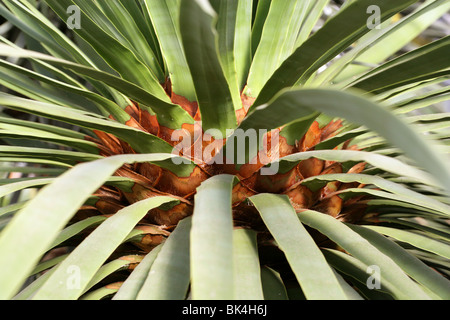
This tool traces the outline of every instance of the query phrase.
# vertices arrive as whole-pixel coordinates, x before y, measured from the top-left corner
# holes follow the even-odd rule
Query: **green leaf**
[[[448,244],[438,240],[433,239],[423,234],[408,231],[395,228],[391,228],[379,226],[364,226],[367,228],[388,236],[393,238],[402,242],[408,243],[416,247],[427,251],[432,252],[445,258],[450,259],[450,248]]]
[[[145,38],[153,51],[157,55],[159,62],[160,66],[165,68],[165,63],[162,58],[161,53],[161,49],[157,37],[147,10],[145,9],[145,5],[142,1],[140,2],[124,0],[119,0],[121,3],[129,12],[132,15],[133,19],[141,31],[142,34]]]
[[[251,44],[252,15],[253,2],[252,0],[239,0],[237,9],[236,18],[235,39],[234,52],[238,84],[239,86],[239,92],[241,92],[246,84],[252,59]]]
[[[38,81],[34,81],[19,73],[21,71],[16,70],[12,71],[0,66],[0,72],[1,78],[0,83],[7,88],[25,97],[34,99],[40,101],[53,103],[66,106],[69,108],[92,111],[92,112],[106,116],[112,115],[103,106],[92,102],[82,96],[66,91],[63,89],[46,85],[42,86]],[[124,122],[119,112],[124,110],[116,106],[111,110],[116,115],[120,122]],[[126,120],[130,118],[128,114],[126,114]]]
[[[34,72],[16,65],[0,60],[0,64],[4,67],[12,70],[15,72],[20,73],[29,77],[43,82],[49,84],[51,88],[60,90],[61,89],[74,94],[85,97],[91,101],[101,110],[105,110],[109,113],[105,115],[112,115],[118,122],[124,123],[130,119],[130,116],[116,104],[110,100],[102,96],[87,90],[44,76],[40,73]],[[58,104],[67,106],[67,103],[58,99]],[[48,92],[42,93],[42,98],[47,98],[49,94]]]
[[[394,194],[374,189],[364,188],[349,188],[339,192],[340,198],[348,199],[348,196],[361,195],[369,195],[373,198],[383,198],[383,200],[372,200],[368,200],[368,205],[379,205],[381,206],[389,204],[395,204],[400,206],[404,206],[418,209],[424,212],[430,212],[434,215],[439,215],[443,217],[448,217],[448,208],[443,212],[434,208],[434,204],[427,204],[423,202],[423,199],[416,200],[410,197],[400,194]],[[445,204],[441,204],[445,209]],[[385,199],[391,199],[389,200],[384,200]]]
[[[302,184],[315,191],[325,186],[328,182],[339,181],[344,183],[357,182],[366,185],[373,185],[381,189],[392,193],[399,196],[404,201],[408,203],[414,203],[444,214],[450,216],[450,207],[441,202],[430,197],[411,190],[401,185],[380,177],[361,174],[352,174],[347,173],[343,174],[330,174],[317,176],[302,180]]]
[[[430,219],[419,218],[419,219],[410,218],[404,214],[397,217],[395,213],[391,214],[384,214],[379,217],[380,222],[385,222],[397,224],[418,230],[423,231],[428,235],[434,238],[446,241],[450,238],[450,233],[448,229],[443,225],[441,225],[438,221],[434,221]]]
[[[447,58],[450,53],[450,35],[441,39],[435,41],[418,49],[411,51],[367,73],[352,83],[349,87],[361,89],[374,94],[378,94],[398,87],[425,80],[435,78],[441,75],[448,75],[450,64]]]
[[[128,269],[131,262],[126,259],[120,258],[107,263],[100,267],[84,290],[83,295],[79,298],[82,300],[86,300],[86,296],[84,293],[88,292],[90,289],[96,285],[109,276],[119,271]],[[95,290],[87,293],[87,296],[95,295]],[[70,276],[67,280],[66,285],[70,282]],[[135,257],[127,257],[126,258],[132,259]],[[67,273],[71,274],[69,271]],[[76,274],[75,271],[72,272]],[[72,271],[71,269],[68,270]],[[54,298],[57,299],[59,298]]]
[[[354,288],[349,284],[347,282],[339,273],[334,270],[335,275],[344,291],[349,301],[350,300],[364,300]]]
[[[106,217],[102,216],[93,216],[95,217],[90,217],[80,221],[73,224],[61,231],[57,237],[49,248],[53,248],[59,245],[65,241],[85,230],[88,228],[98,225],[106,220]]]
[[[143,161],[162,161],[174,156],[156,154],[154,155],[128,155],[111,157],[78,165],[62,175],[51,184],[46,187],[22,209],[15,215],[13,219],[0,234],[0,261],[4,266],[4,273],[0,274],[0,280],[2,287],[0,294],[0,299],[8,299],[15,294],[39,260],[56,238],[59,233],[91,194],[95,192],[112,174],[126,162]],[[17,246],[21,247],[20,251],[16,250]],[[62,273],[66,276],[65,269]]]
[[[195,203],[191,234],[191,286],[192,298],[195,300],[219,300],[224,299],[228,300],[234,298],[233,259],[233,229],[231,199],[231,193],[235,177],[227,175],[219,175],[206,180],[198,189],[195,198]]]
[[[10,124],[0,122],[0,137],[5,138],[38,140],[65,146],[88,153],[99,154],[99,150],[96,144],[92,142],[81,139],[66,137],[56,134],[41,130]]]
[[[352,44],[356,40],[369,31],[367,24],[368,17],[367,8],[373,4],[373,0],[355,0],[345,6],[332,18],[289,56],[275,72],[265,85],[258,96],[252,108],[255,108],[266,103],[276,95],[280,90],[290,87],[294,85],[303,83],[316,71]],[[386,0],[376,1],[381,11],[380,22],[384,21],[417,1],[418,0],[400,0],[396,1]]]
[[[310,151],[293,154],[282,158],[270,165],[277,163],[279,164],[279,173],[285,173],[293,168],[301,161],[313,158],[330,161],[345,162],[366,162],[375,167],[394,174],[398,174],[401,173],[401,176],[409,177],[419,182],[433,186],[433,182],[427,174],[416,168],[400,161],[398,159],[378,154],[365,151],[345,150],[318,150],[316,151]]]
[[[393,299],[393,291],[395,294],[395,287],[384,278],[381,279],[382,281],[379,288],[376,287],[372,289],[368,289],[367,282],[371,274],[366,264],[348,254],[338,250],[330,249],[323,249],[323,253],[329,263],[355,287],[359,289],[360,291],[366,298],[374,300],[389,300]]]
[[[258,0],[255,15],[254,21],[253,21],[251,38],[252,46],[252,58],[256,52],[261,39],[265,21],[266,21],[268,13],[269,12],[272,0]]]
[[[194,85],[189,67],[187,63],[183,47],[181,42],[180,27],[180,0],[144,0],[143,3],[151,19],[152,23],[160,44],[162,53],[164,57],[168,69],[173,92],[187,99],[192,102],[196,100]]]
[[[249,198],[260,213],[265,223],[280,249],[284,252],[289,263],[307,299],[345,299],[347,298],[343,290],[330,267],[312,238],[300,222],[297,217],[294,210],[287,197],[270,194],[262,194]]]
[[[353,49],[349,56],[343,59],[345,60],[357,53],[356,61],[371,65],[379,64],[392,56],[412,41],[450,9],[450,4],[446,0],[426,1],[416,10],[391,26],[379,30],[373,29],[377,35],[377,40],[373,38],[366,39],[370,42],[360,41],[355,49]],[[369,67],[357,64],[350,64],[340,73],[335,71],[337,76],[336,81],[339,82],[343,80],[362,73],[369,70]],[[338,64],[345,62],[340,59]]]
[[[53,267],[53,268],[49,270],[42,275],[21,291],[15,296],[14,295],[13,300],[29,300],[36,291],[49,278],[56,268],[57,267]]]
[[[251,13],[252,1],[248,0],[243,1],[231,0],[219,0],[219,6],[217,26],[218,40],[218,51],[224,74],[228,82],[233,100],[234,107],[237,111],[242,108],[241,96],[241,92],[246,82],[249,69],[251,56],[250,45]]]
[[[190,281],[190,268],[189,264],[190,258],[190,240],[191,218],[189,217],[180,222],[176,228],[165,242],[161,250],[152,265],[144,283],[136,298],[138,300],[184,300],[187,293]]]
[[[220,63],[216,45],[217,37],[216,32],[213,28],[213,23],[218,16],[207,1],[195,0],[181,0],[181,5],[180,24],[182,40],[187,61],[192,74],[198,103],[202,118],[202,126],[205,131],[212,129],[218,130],[222,133],[222,138],[226,137],[226,133],[227,129],[234,129],[237,125],[234,105],[232,95]]]
[[[116,293],[118,290],[117,288],[108,286],[107,286],[100,288],[86,294],[82,297],[81,296],[81,300],[101,300],[106,298]]]
[[[233,251],[234,273],[234,286],[235,290],[234,297],[235,300],[264,300],[263,289],[262,290],[260,264],[258,255],[257,240],[257,234],[254,230],[236,229],[233,233]]]
[[[25,189],[34,187],[38,187],[52,183],[55,179],[53,178],[47,178],[43,179],[34,179],[15,182],[11,182],[7,184],[0,186],[0,198],[17,191]]]
[[[261,279],[264,295],[264,300],[288,300],[286,289],[281,278],[280,274],[274,270],[266,266],[261,268]]]
[[[0,93],[0,103],[8,106],[14,109],[39,115],[95,130],[99,130],[111,133],[129,143],[136,151],[144,153],[147,152],[160,152],[171,153],[173,148],[168,143],[161,139],[146,132],[118,123],[88,112],[82,112],[78,110],[69,109],[61,106],[20,98],[8,94]]]
[[[61,166],[71,166],[68,164],[73,164],[84,161],[90,161],[103,158],[101,156],[87,153],[54,149],[13,146],[0,146],[0,150],[2,157],[12,157],[6,161],[22,162],[16,157],[22,157],[23,161],[27,160],[32,163],[42,163],[55,164]],[[27,157],[31,157],[28,160]]]
[[[239,3],[235,0],[228,1],[226,0],[219,0],[219,7],[217,18],[217,35],[218,33],[217,41],[218,43],[217,48],[224,75],[227,81],[233,101],[234,108],[238,110],[242,108],[240,93],[238,82],[235,57],[234,53],[235,45],[237,10]]]
[[[35,275],[39,273],[49,269],[60,263],[62,261],[68,256],[68,254],[64,254],[55,258],[48,260],[37,265],[35,269],[32,271],[31,275]]]
[[[434,270],[430,268],[417,258],[410,254],[397,244],[385,238],[376,231],[380,230],[359,226],[350,225],[349,227],[367,240],[379,250],[388,256],[410,276],[415,280],[443,299],[448,300],[450,296],[450,281]],[[396,230],[400,232],[402,230]]]
[[[313,113],[306,117],[289,124],[282,128],[280,132],[280,136],[284,137],[289,145],[294,146],[299,140],[300,142],[306,133],[307,133],[314,121],[318,120],[318,113]]]
[[[450,95],[444,91],[438,90],[437,92],[431,93],[427,95],[416,95],[415,98],[411,99],[407,101],[403,101],[400,103],[392,105],[396,109],[393,111],[397,114],[401,114],[408,113],[412,111],[433,105],[442,102],[449,100]],[[437,114],[432,116],[438,117],[441,116],[444,118],[446,114]],[[417,120],[421,121],[421,118],[408,117],[412,120]],[[420,115],[421,117],[425,117],[425,115]],[[423,119],[426,120],[426,118]]]
[[[434,176],[446,190],[450,193],[450,170],[433,144],[420,136],[413,128],[387,110],[369,100],[355,94],[329,89],[298,89],[283,92],[268,104],[256,108],[245,120],[241,125],[245,128],[258,124],[269,129],[279,127],[284,123],[288,123],[294,119],[303,117],[316,111],[322,112],[330,116],[342,117],[349,121],[363,125],[383,136],[388,142],[402,149],[408,156]]]
[[[77,139],[85,139],[85,134],[74,130],[68,129],[58,126],[37,122],[23,120],[10,117],[6,117],[0,116],[0,123],[6,123],[24,127],[29,128],[33,128],[38,130],[45,131],[66,137]]]
[[[264,25],[258,47],[255,53],[249,73],[246,94],[253,97],[257,97],[264,85],[273,73],[292,52],[304,17],[311,0],[292,0],[290,1],[276,0],[271,2],[270,8]]]
[[[93,287],[109,276],[117,272],[122,270],[126,270],[133,264],[139,263],[142,257],[138,255],[131,255],[129,256],[125,256],[115,260],[109,262],[100,267],[86,287],[83,293],[85,293]],[[87,293],[88,296],[95,295],[95,290]],[[81,300],[86,299],[86,295],[82,295]],[[65,283],[69,283],[70,279]]]
[[[142,58],[141,59],[154,74],[160,83],[164,83],[165,77],[163,70],[160,65],[156,54],[149,45],[144,35],[138,25],[144,17],[139,15],[140,20],[135,20],[133,16],[125,9],[126,2],[130,2],[129,8],[133,8],[133,2],[136,6],[136,2],[132,1],[126,1],[112,0],[110,1],[101,1],[97,3],[103,10],[105,15],[114,25],[117,29],[124,37],[130,45],[126,46],[129,48],[138,56]],[[139,8],[134,8],[135,10],[139,10]]]
[[[67,68],[88,77],[93,78],[112,87],[137,102],[142,104],[141,106],[144,110],[149,106],[157,115],[159,123],[163,126],[173,129],[179,129],[184,123],[193,123],[194,121],[190,115],[178,105],[172,104],[167,96],[164,98],[159,98],[140,87],[130,82],[111,74],[65,60],[60,59],[47,55],[36,52],[21,49],[13,48],[11,46],[0,44],[0,50],[4,56],[22,57],[39,59],[47,62],[53,65],[60,66]]]
[[[23,201],[18,203],[8,205],[6,206],[2,206],[0,209],[0,217],[5,216],[3,215],[14,213],[22,208],[26,205],[27,201]]]
[[[413,280],[412,281],[394,261],[386,254],[378,250],[375,246],[352,230],[350,227],[332,217],[319,212],[310,210],[306,210],[298,214],[301,221],[307,225],[317,230],[339,245],[350,254],[364,263],[369,266],[376,266],[380,268],[381,272],[381,284],[384,278],[395,287],[395,297],[398,299],[430,299]]]
[[[303,44],[310,36],[319,19],[320,19],[324,12],[325,7],[329,4],[330,0],[319,0],[315,1],[310,1],[309,9],[306,15],[305,20],[302,24],[300,31],[295,44],[295,48],[297,48]]]
[[[46,2],[65,22],[69,17],[67,10],[68,7],[75,4],[80,8],[81,12],[82,27],[73,29],[78,34],[94,48],[104,60],[126,80],[137,84],[146,89],[160,99],[164,99],[165,93],[162,87],[156,77],[132,51],[98,26],[98,21],[95,23],[87,13],[94,14],[100,11],[97,8],[92,7],[93,1],[77,0],[46,0]]]
[[[135,300],[139,293],[147,278],[151,268],[154,262],[162,248],[163,244],[161,244],[148,253],[146,256],[132,272],[121,286],[117,293],[114,295],[113,300]]]
[[[121,210],[113,216],[105,221],[97,228],[79,245],[72,252],[57,268],[51,276],[42,286],[33,297],[33,299],[62,299],[64,300],[77,299],[89,285],[98,270],[106,260],[113,252],[125,239],[135,226],[147,213],[150,209],[155,208],[174,199],[169,197],[154,197],[131,205]],[[73,287],[68,287],[69,282],[73,276],[68,270],[72,270],[73,267],[79,269],[79,286]],[[59,285],[62,283],[66,285]]]
[[[0,4],[0,13],[7,18],[9,22],[15,25],[33,38],[37,40],[44,45],[49,52],[57,57],[76,61],[87,65],[94,66],[94,65],[85,54],[83,51],[76,47],[76,45],[71,41],[38,10],[32,6],[24,6],[24,1],[19,2],[17,1],[6,0],[4,2],[12,12],[8,11],[4,6]]]

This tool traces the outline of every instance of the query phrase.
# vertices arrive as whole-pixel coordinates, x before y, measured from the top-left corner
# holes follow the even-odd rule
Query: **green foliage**
[[[0,27],[0,169],[0,299],[271,299],[293,299],[296,291],[308,299],[450,299],[450,218],[449,116],[440,106],[448,97],[450,37],[438,36],[421,46],[411,41],[449,10],[448,1],[379,0],[381,28],[369,29],[367,9],[374,1],[364,0],[347,1],[331,18],[326,13],[332,1],[258,0],[1,0],[0,14],[8,23]],[[204,130],[267,129],[286,127],[286,139],[298,143],[313,121],[343,120],[342,129],[312,149],[275,160],[282,175],[309,158],[341,163],[345,172],[305,177],[296,186],[315,191],[341,183],[350,186],[333,194],[341,200],[357,199],[363,206],[357,213],[358,221],[294,207],[286,195],[261,193],[244,200],[259,222],[258,228],[234,227],[233,189],[240,181],[238,176],[227,174],[212,175],[197,188],[192,203],[182,197],[152,190],[153,196],[123,207],[115,213],[72,220],[80,210],[89,210],[100,200],[99,188],[106,185],[125,192],[135,188],[133,178],[114,175],[119,168],[150,164],[171,172],[175,178],[190,180],[199,168],[193,161],[177,166],[171,163],[173,146],[159,133],[144,132],[135,124],[128,108],[138,104],[141,113],[153,117],[167,132],[191,126],[196,122],[185,106],[172,101],[167,89],[169,82],[174,93],[198,104]],[[148,226],[145,232],[139,224],[149,211],[181,205],[193,206],[193,216],[182,219],[177,226]],[[95,143],[97,131],[124,141],[124,154],[109,156]],[[80,10],[80,28],[67,29],[65,24],[72,18],[66,9],[73,4]],[[381,288],[369,289],[367,283],[373,265],[381,270]],[[135,246],[144,236],[163,238],[150,250],[137,250]],[[236,115],[243,108],[242,95],[257,100],[241,122]],[[358,174],[348,170],[362,161],[366,167]],[[258,152],[260,144],[246,150],[248,160]],[[54,248],[68,248],[70,252],[54,257]],[[131,247],[134,254],[120,256],[121,249]],[[324,235],[331,246],[317,240],[317,234]],[[350,143],[364,150],[345,150]]]

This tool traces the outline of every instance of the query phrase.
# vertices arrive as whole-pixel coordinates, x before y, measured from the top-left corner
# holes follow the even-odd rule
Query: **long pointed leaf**
[[[384,276],[387,281],[395,286],[397,292],[395,294],[397,299],[430,299],[413,280],[411,280],[403,271],[391,258],[380,251],[364,238],[360,236],[349,227],[330,216],[310,210],[307,210],[298,214],[301,221],[311,227],[316,229],[336,243],[349,253],[369,266],[375,265],[379,267],[381,271],[381,284]]]
[[[77,125],[91,129],[104,131],[113,134],[129,143],[137,152],[163,152],[168,153],[172,152],[172,147],[162,139],[140,130],[112,121],[106,119],[90,113],[73,110],[60,106],[19,98],[12,95],[0,93],[0,103],[19,110],[32,113]]]
[[[407,273],[414,279],[427,288],[439,296],[443,299],[448,300],[450,296],[450,281],[438,273],[427,266],[417,258],[407,253],[403,248],[379,234],[379,233],[364,227],[358,226],[351,226],[349,227],[369,241],[382,252],[389,255],[394,262],[396,263]]]
[[[257,248],[257,233],[251,230],[241,229],[235,229],[233,235],[233,252],[235,292],[234,299],[239,300],[262,300],[264,299],[261,281],[261,273]]]
[[[271,2],[270,9],[266,18],[259,44],[253,59],[249,74],[246,94],[253,97],[257,97],[264,85],[273,73],[292,52],[304,17],[311,0],[293,0],[289,1],[281,0],[276,0]]]
[[[191,225],[191,217],[181,221],[166,241],[163,246],[156,259],[152,265],[146,280],[136,298],[138,300],[184,300],[186,296],[190,280],[190,271],[189,262],[190,258],[189,249],[190,242],[189,236]]]
[[[74,4],[78,5],[82,15],[82,28],[75,28],[74,30],[95,49],[108,64],[113,68],[125,79],[131,82],[138,84],[162,100],[165,96],[165,92],[153,73],[146,67],[144,63],[140,60],[125,46],[103,30],[85,13],[88,9],[90,13],[95,13],[96,11],[86,7],[85,0],[60,0],[56,1],[52,0],[46,0],[50,7],[65,21],[70,17],[67,13],[67,8]]]
[[[154,197],[126,207],[104,222],[97,228],[61,263],[50,277],[32,298],[37,300],[60,299],[65,300],[78,298],[89,284],[95,274],[110,255],[120,245],[135,226],[147,213],[151,209],[173,200],[173,198],[167,197]],[[79,271],[79,286],[73,287],[67,286],[73,275],[68,271],[75,266]]]
[[[234,176],[224,175],[220,175],[209,179],[202,184],[198,189],[195,198],[194,217],[193,215],[191,234],[191,277],[192,281],[191,285],[192,297],[195,300],[202,300],[233,299],[234,295],[233,264],[233,248],[232,244],[233,238],[233,229],[231,203],[231,193],[234,180]]]
[[[85,76],[96,79],[104,83],[125,94],[130,98],[139,103],[143,104],[142,108],[150,108],[158,114],[158,122],[162,125],[172,129],[179,129],[184,123],[193,123],[194,121],[190,115],[178,105],[172,104],[167,96],[164,98],[159,98],[133,83],[125,80],[109,73],[97,70],[90,67],[74,63],[36,52],[16,48],[6,45],[0,44],[0,51],[4,55],[8,56],[32,58],[43,60],[53,65],[60,66],[73,70]]]
[[[424,250],[429,251],[446,258],[450,260],[450,248],[447,243],[442,242],[431,238],[424,235],[404,230],[392,228],[377,226],[364,226],[379,233],[384,234],[400,241],[405,242]]]
[[[260,194],[249,199],[259,211],[266,225],[276,241],[281,250],[283,250],[290,265],[295,274],[300,285],[305,295],[309,299],[346,299],[346,296],[336,277],[317,246],[298,219],[292,206],[287,198],[276,195],[266,194]]]
[[[425,184],[429,184],[433,185],[433,181],[426,173],[395,158],[382,155],[365,151],[345,150],[318,150],[314,151],[311,151],[293,154],[280,159],[279,161],[280,167],[280,172],[284,173],[291,169],[301,161],[311,158],[317,158],[323,160],[343,162],[365,162],[376,168],[378,168],[391,173],[411,178]]]
[[[345,6],[331,19],[292,54],[285,61],[277,70],[265,85],[254,104],[253,109],[266,103],[276,95],[281,90],[292,86],[299,82],[303,83],[315,72],[322,66],[331,60],[348,47],[356,40],[366,33],[370,31],[366,24],[369,17],[367,14],[367,8],[373,4],[373,0],[355,0]],[[400,0],[396,1],[386,0],[376,1],[381,11],[380,22],[384,21],[403,9],[418,1],[416,0]]]
[[[148,254],[146,256],[133,271],[131,274],[121,286],[117,293],[114,295],[113,300],[135,300],[146,279],[155,260],[162,248],[163,243],[155,248]]]
[[[362,49],[358,56],[356,61],[370,65],[374,65],[378,64],[392,56],[412,41],[450,9],[450,3],[444,0],[438,1],[425,1],[418,9],[395,24],[385,30],[380,30],[383,35],[377,40],[370,39],[371,45],[367,47],[367,42],[359,43],[357,47]],[[351,64],[346,67],[341,73],[337,74],[336,82],[339,82],[369,70],[369,67],[363,65]],[[351,55],[356,53],[352,51]]]
[[[403,55],[387,63],[364,75],[349,86],[377,94],[402,86],[421,81],[438,77],[442,73],[448,76],[448,69],[450,65],[449,59],[446,59],[450,53],[450,36],[437,40],[427,45]]]
[[[60,232],[89,196],[93,193],[120,167],[127,161],[161,161],[173,157],[170,155],[138,155],[118,156],[82,164],[71,169],[45,188],[22,209],[15,215],[13,219],[0,234],[0,261],[4,267],[0,279],[2,286],[0,293],[0,299],[7,299],[13,296],[21,286],[40,258],[46,251]],[[16,250],[17,246],[21,247],[20,251]],[[25,233],[28,237],[22,237]]]
[[[268,104],[257,108],[242,122],[240,129],[257,128],[274,129],[292,121],[293,119],[305,117],[308,113],[312,114],[316,111],[322,112],[330,116],[341,117],[369,128],[375,131],[395,146],[400,148],[412,159],[418,164],[429,171],[440,184],[450,193],[450,171],[437,150],[431,142],[424,139],[412,128],[392,113],[369,100],[351,93],[328,89],[298,89],[283,92]],[[256,145],[250,154],[256,154]]]
[[[184,97],[190,101],[195,101],[196,97],[192,78],[190,70],[188,66],[181,41],[180,28],[180,0],[144,0],[143,3],[150,17],[155,31],[159,41],[164,58],[167,64],[173,91],[176,94]]]
[[[181,0],[181,5],[180,24],[182,40],[187,61],[192,74],[198,103],[202,118],[202,126],[204,130],[215,129],[219,130],[225,138],[227,129],[234,129],[236,126],[236,118],[232,95],[220,63],[216,46],[216,35],[213,26],[213,21],[218,17],[208,2],[203,0]]]

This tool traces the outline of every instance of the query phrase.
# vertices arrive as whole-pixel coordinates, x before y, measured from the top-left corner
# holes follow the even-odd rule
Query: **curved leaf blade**
[[[279,273],[272,269],[268,267],[261,267],[261,279],[263,290],[265,300],[288,300],[288,296],[283,282]]]
[[[235,292],[234,297],[235,300],[263,300],[264,298],[261,281],[261,271],[257,246],[257,234],[254,230],[239,229],[235,229],[233,233],[233,252]]]
[[[450,54],[450,35],[441,39],[435,41],[418,49],[411,51],[367,73],[352,83],[349,87],[360,89],[375,94],[379,94],[402,86],[421,81],[438,77],[441,73],[447,75],[450,64],[448,57]]]
[[[149,253],[146,256],[133,271],[130,275],[121,286],[118,291],[111,300],[135,300],[139,293],[146,280],[152,266],[154,262],[162,248],[163,243],[155,248]]]
[[[191,286],[192,298],[195,300],[214,300],[221,299],[230,300],[234,298],[233,261],[233,247],[232,243],[233,239],[232,204],[231,195],[233,184],[235,177],[228,175],[219,175],[206,180],[198,189],[195,198],[195,203],[191,234]],[[210,208],[215,208],[214,212]]]
[[[138,300],[183,300],[185,299],[190,281],[190,269],[189,265],[190,257],[190,240],[191,218],[189,217],[179,222],[176,228],[165,242],[161,250],[153,263],[146,279],[136,298]]]
[[[262,89],[255,102],[253,108],[255,108],[266,103],[276,95],[281,90],[295,85],[297,82],[304,83],[313,73],[348,47],[356,40],[366,33],[370,31],[366,24],[369,17],[367,13],[367,8],[373,4],[373,0],[357,0],[351,2],[343,8],[319,30],[306,41],[290,56],[282,64],[275,72]],[[397,1],[384,0],[376,2],[381,11],[380,22],[384,21],[417,1],[418,0],[401,0]]]
[[[218,4],[218,19],[217,23],[218,43],[218,51],[224,74],[228,82],[233,100],[234,107],[237,111],[242,108],[241,91],[245,85],[249,69],[251,56],[250,47],[251,12],[252,0],[239,1],[235,0],[220,0]]]
[[[213,29],[213,21],[218,18],[214,10],[207,1],[195,0],[181,0],[180,26],[183,46],[188,64],[192,74],[198,103],[202,118],[202,126],[205,131],[212,129],[216,129],[221,131],[222,137],[226,137],[226,133],[227,129],[233,129],[237,126],[237,122],[235,112],[232,95],[222,68],[217,51],[216,44],[217,39],[216,30]]]
[[[369,65],[377,65],[392,56],[417,37],[434,22],[437,20],[450,9],[450,4],[444,0],[437,1],[426,1],[415,11],[391,26],[376,31],[374,35],[365,41],[360,41],[357,46],[347,55],[339,60],[330,70],[326,72],[330,79],[337,77],[335,82],[339,82],[371,69],[367,66],[354,64],[347,64],[354,59],[359,62]]]
[[[117,156],[86,163],[76,166],[59,177],[51,184],[46,187],[22,209],[15,215],[13,219],[2,231],[0,235],[0,261],[4,267],[4,272],[0,276],[2,287],[0,294],[0,299],[7,299],[12,297],[20,287],[41,257],[56,238],[59,233],[91,194],[95,192],[117,169],[127,162],[142,161],[162,161],[174,157],[170,155],[153,154],[155,155],[133,155]],[[64,196],[55,197],[55,193]],[[17,251],[17,246],[21,247],[21,251]],[[25,233],[28,237],[22,237]]]
[[[447,243],[442,242],[426,236],[422,234],[400,229],[378,226],[366,226],[364,227],[377,232],[391,237],[402,242],[408,243],[414,246],[419,248],[436,254],[448,259],[450,259],[450,248]]]
[[[379,267],[381,271],[381,284],[385,276],[387,281],[395,286],[395,295],[397,299],[418,299],[420,300],[429,299],[429,297],[415,282],[411,280],[397,264],[386,254],[378,250],[375,246],[352,230],[350,227],[332,217],[319,212],[310,210],[306,210],[298,214],[301,221],[311,227],[316,229],[336,243],[353,256],[369,266],[375,265]]]
[[[160,138],[135,128],[133,128],[117,122],[111,121],[92,113],[75,110],[56,105],[27,99],[23,99],[9,94],[0,93],[0,103],[4,104],[14,109],[51,118],[95,130],[99,130],[113,134],[129,143],[136,151],[144,153],[149,152],[156,152],[171,153],[173,148],[166,142]]]
[[[158,38],[162,53],[166,62],[172,85],[173,92],[184,97],[193,103],[196,98],[192,76],[186,58],[181,39],[180,28],[180,0],[144,0],[143,4],[151,19],[155,31]]]
[[[284,173],[303,160],[306,160],[310,158],[315,158],[323,160],[343,162],[365,162],[375,167],[394,174],[398,174],[401,173],[401,176],[409,177],[421,183],[433,185],[433,180],[426,173],[395,158],[383,155],[365,151],[345,150],[318,150],[314,151],[310,151],[294,154],[284,157],[279,160],[280,172]]]
[[[48,300],[52,299],[65,300],[77,299],[91,283],[93,278],[102,265],[113,252],[126,238],[135,226],[147,213],[150,209],[155,208],[165,203],[173,201],[173,198],[167,197],[154,197],[131,205],[121,210],[113,216],[109,218],[98,227],[79,245],[72,252],[57,268],[51,276],[42,286],[33,297],[33,299],[40,300]],[[68,270],[72,270],[75,266],[78,269],[80,277],[78,287],[66,287],[72,275]]]
[[[268,104],[256,108],[241,124],[241,128],[258,128],[273,129],[291,122],[295,119],[305,117],[308,113],[312,114],[317,111],[336,117],[341,117],[369,128],[385,138],[390,143],[402,149],[408,156],[434,176],[435,180],[439,182],[450,193],[450,169],[443,160],[433,144],[422,137],[409,125],[390,112],[371,101],[352,93],[339,91],[331,89],[297,89],[285,91]],[[252,154],[256,154],[256,150],[252,150]]]
[[[257,97],[263,87],[275,70],[277,70],[287,57],[290,56],[295,46],[296,40],[308,7],[312,1],[308,0],[292,0],[290,1],[272,1],[264,25],[258,47],[257,48],[250,68],[248,81],[246,90],[246,94],[253,97]]]
[[[302,185],[306,185],[313,190],[317,190],[328,182],[334,181],[338,181],[346,183],[351,182],[358,182],[365,185],[373,185],[381,189],[392,193],[401,197],[406,203],[414,203],[441,213],[450,216],[450,206],[430,197],[411,190],[402,185],[377,176],[374,176],[362,174],[352,174],[347,173],[343,174],[330,174],[317,176],[302,180]]]
[[[250,200],[259,211],[266,225],[276,241],[281,250],[283,250],[290,265],[295,274],[300,285],[307,299],[332,299],[345,300],[347,297],[329,265],[328,265],[319,248],[298,219],[287,197],[269,194],[261,194],[256,196],[251,197]]]
[[[126,95],[131,99],[141,104],[143,108],[151,108],[158,116],[158,122],[162,125],[172,129],[180,129],[184,123],[194,124],[194,121],[190,115],[178,105],[171,103],[170,99],[167,95],[160,97],[154,95],[137,85],[121,78],[106,72],[94,69],[94,68],[57,58],[37,52],[15,48],[8,45],[0,44],[0,51],[3,55],[16,57],[20,57],[43,60],[52,65],[63,67],[90,78],[95,79],[109,86]]]
[[[105,61],[125,79],[131,82],[139,85],[143,88],[147,88],[151,93],[161,99],[165,97],[165,92],[154,74],[130,49],[108,33],[103,30],[97,23],[92,20],[88,13],[93,14],[100,11],[98,8],[92,8],[92,5],[97,6],[91,1],[87,2],[84,0],[62,0],[58,1],[50,0],[45,1],[65,22],[70,17],[66,10],[72,5],[77,5],[81,12],[83,23],[83,28],[75,28],[74,31],[78,34],[94,48]]]
[[[351,225],[349,227],[367,240],[383,253],[390,256],[392,260],[414,279],[425,287],[444,300],[448,300],[450,296],[450,281],[434,270],[433,270],[416,257],[410,254],[400,246],[386,238],[377,232],[366,227]]]
[[[329,263],[344,276],[346,276],[353,285],[354,287],[358,288],[363,295],[368,299],[377,300],[377,299],[384,300],[392,300],[395,292],[395,287],[385,279],[382,279],[382,282],[379,288],[368,289],[367,282],[369,276],[368,269],[368,265],[348,254],[338,250],[330,249],[323,249],[323,253]]]

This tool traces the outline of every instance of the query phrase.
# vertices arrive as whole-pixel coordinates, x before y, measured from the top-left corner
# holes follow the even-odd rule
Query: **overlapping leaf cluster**
[[[0,94],[0,136],[1,181],[0,236],[0,299],[258,299],[450,299],[450,169],[448,163],[449,116],[435,106],[448,99],[450,37],[443,37],[400,55],[396,54],[450,9],[448,0],[379,0],[381,28],[369,29],[367,9],[373,0],[349,0],[318,29],[330,0],[79,0],[1,0],[0,13],[8,23],[22,32],[18,42],[0,34],[0,84],[5,88]],[[268,130],[280,136],[278,174],[264,178],[258,171],[268,163],[238,166],[212,166],[194,161],[174,166],[172,134],[178,130],[194,132],[199,120],[203,132],[214,128],[223,138],[228,130]],[[58,15],[63,23],[70,17],[67,8],[74,5],[81,10],[81,28],[62,32],[52,19]],[[370,290],[366,284],[369,265],[381,269],[381,289]],[[248,160],[260,152],[252,145],[244,151]],[[221,147],[234,148],[231,140],[216,140]]]

